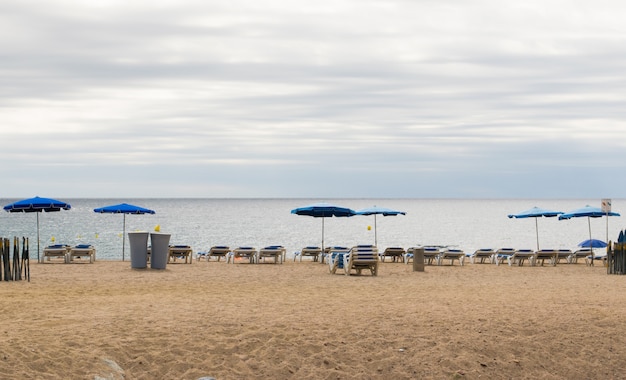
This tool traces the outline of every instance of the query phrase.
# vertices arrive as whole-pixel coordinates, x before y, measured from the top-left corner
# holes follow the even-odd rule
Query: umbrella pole
[[[593,266],[593,255],[594,257],[592,246],[593,248],[593,245],[591,241],[591,218],[589,217],[587,217],[587,223],[589,226],[589,249],[591,249],[591,266]]]
[[[608,242],[609,240],[608,237],[608,227],[609,221],[608,223],[609,216],[607,212],[606,217],[606,237],[605,242],[609,243]]]
[[[322,217],[322,244],[321,249],[323,253],[325,248],[324,245],[324,217]]]
[[[377,227],[376,218],[376,214],[374,214],[375,222],[375,247],[377,247]]]
[[[37,220],[37,261],[40,262],[40,244],[39,225],[39,212],[36,212]]]
[[[538,223],[537,219],[539,218],[535,217],[534,220],[535,218],[536,230],[536,239],[537,247],[537,251],[539,251],[539,245],[538,228]]]
[[[127,214],[123,214],[123,237],[122,235],[123,241],[123,250],[122,261],[124,261],[125,257],[125,215]]]

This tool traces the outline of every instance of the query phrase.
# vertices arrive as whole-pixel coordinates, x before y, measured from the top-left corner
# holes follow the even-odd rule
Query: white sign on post
[[[603,213],[607,213],[611,212],[611,199],[602,199],[601,202],[601,208]]]

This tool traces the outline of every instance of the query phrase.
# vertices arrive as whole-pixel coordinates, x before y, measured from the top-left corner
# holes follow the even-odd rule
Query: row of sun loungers
[[[68,263],[85,262],[92,263],[95,261],[96,251],[92,245],[85,244],[81,244],[74,246],[59,244],[45,247],[41,259],[41,263],[59,262]],[[88,260],[80,260],[85,258]]]
[[[93,263],[96,259],[96,250],[94,246],[87,244],[81,244],[72,246],[61,244],[45,246],[41,260],[42,263],[52,263],[56,262],[71,263]],[[169,252],[168,260],[171,262],[176,262],[183,259],[185,263],[191,263],[193,250],[189,245],[173,245],[168,248]],[[148,259],[150,256],[151,251],[148,247]]]
[[[589,248],[583,248],[573,251],[566,249],[543,249],[535,251],[528,249],[501,248],[497,250],[487,249],[476,250],[470,257],[472,263],[478,262],[483,263],[487,262],[499,265],[505,262],[510,266],[516,265],[521,266],[527,263],[531,266],[544,266],[545,264],[553,266],[563,262],[571,264],[577,263],[579,259],[584,258],[586,263],[589,265],[591,260],[591,255],[595,253]]]
[[[413,257],[413,252],[414,248],[405,249],[400,247],[389,247],[380,253],[376,247],[369,245],[360,245],[350,248],[339,246],[327,247],[323,250],[319,247],[305,247],[300,251],[294,253],[294,261],[301,261],[306,257],[311,257],[314,262],[318,261],[324,263],[327,257],[334,257],[331,253],[344,252],[348,252],[352,249],[358,248],[365,249],[372,249],[376,251],[379,261],[384,262],[389,259],[393,262],[403,262],[407,263],[411,261]],[[424,247],[424,251],[425,262],[429,264],[437,263],[437,265],[443,265],[444,260],[449,260],[452,265],[456,259],[462,266],[466,256],[463,250],[450,248],[442,249],[435,247]]]
[[[257,249],[253,247],[243,247],[232,248],[228,246],[212,246],[208,252],[199,252],[197,256],[197,260],[205,259],[209,261],[213,258],[219,261],[223,258],[225,259],[227,263],[234,263],[240,260],[246,260],[250,263],[255,263],[266,262],[266,259],[272,259],[273,263],[278,264],[278,263],[282,264],[286,257],[286,250],[283,246],[275,245],[273,246],[267,246],[261,249]]]
[[[447,263],[454,265],[456,260],[462,267],[467,258],[472,263],[493,263],[497,265],[505,263],[511,266],[522,266],[527,263],[531,266],[557,265],[559,263],[567,263],[574,264],[583,258],[588,265],[591,260],[592,249],[584,248],[573,251],[566,249],[545,249],[537,251],[526,249],[503,248],[495,250],[487,248],[477,250],[469,255],[460,249],[441,247],[426,247],[419,247],[423,249],[424,262],[428,265],[443,265]],[[306,247],[294,254],[294,261],[301,261],[308,256],[314,261],[319,261],[323,263],[326,257],[335,258],[331,253],[346,252],[351,250],[345,247],[328,247],[323,251],[318,247]],[[407,264],[413,260],[414,252],[417,247],[412,247],[406,250],[400,247],[389,247],[378,253],[378,258],[382,262],[389,258],[392,262],[403,262]],[[369,246],[356,246],[360,248]]]

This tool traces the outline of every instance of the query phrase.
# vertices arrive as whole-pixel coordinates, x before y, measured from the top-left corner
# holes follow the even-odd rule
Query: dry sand
[[[93,264],[31,264],[31,282],[0,282],[2,326],[1,336],[0,377],[8,379],[196,379],[210,376],[219,379],[540,379],[624,379],[626,343],[626,276],[607,275],[604,267],[581,264],[535,267],[516,267],[475,264],[437,267],[427,266],[425,272],[413,272],[411,265],[383,262],[378,277],[331,275],[325,265],[312,262],[256,265],[198,261],[191,265],[169,264],[166,270],[133,270],[128,262],[99,261]]]

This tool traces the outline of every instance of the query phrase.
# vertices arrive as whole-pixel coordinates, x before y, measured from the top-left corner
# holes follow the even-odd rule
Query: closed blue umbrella
[[[43,198],[36,196],[37,197],[21,200],[4,206],[4,210],[8,212],[35,212],[37,216],[37,256],[38,262],[40,257],[39,218],[39,212],[54,212],[62,210],[67,210],[71,209],[71,205],[67,203],[53,199],[47,198]]]
[[[377,225],[376,216],[379,215],[387,216],[406,215],[406,212],[380,207],[375,206],[367,208],[361,209],[356,211],[357,215],[374,215],[374,219],[375,223],[374,222],[375,238],[375,246],[377,246]]]
[[[322,202],[301,207],[291,210],[291,214],[310,216],[318,218],[322,218],[322,244],[321,248],[324,249],[324,218],[333,216],[338,217],[348,217],[356,215],[356,212],[353,210],[348,208],[330,204]]]
[[[589,238],[591,241],[592,237],[590,219],[593,218],[597,218],[605,216],[620,216],[620,214],[615,212],[605,212],[600,208],[587,205],[587,206],[563,214],[559,216],[559,220],[567,220],[572,218],[583,217],[587,217],[588,219]],[[591,257],[591,263],[593,266],[593,254]],[[608,234],[608,218],[607,220],[607,236]]]
[[[120,204],[112,205],[94,209],[94,212],[99,213],[107,213],[120,214],[120,213],[124,215],[123,224],[123,251],[122,260],[124,261],[125,253],[125,218],[126,214],[155,214],[155,211],[145,208],[125,203]]]
[[[537,250],[539,250],[538,222],[537,219],[541,217],[554,217],[564,213],[560,211],[557,211],[536,207],[532,208],[521,212],[516,214],[509,214],[508,217],[511,218],[515,218],[519,219],[524,218],[535,218],[536,234],[537,246]]]

